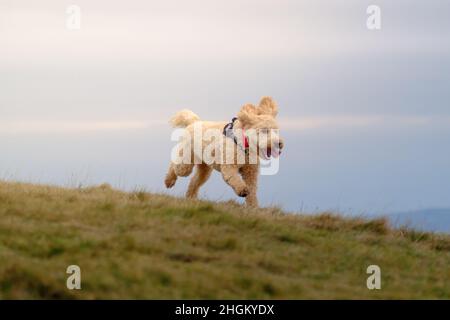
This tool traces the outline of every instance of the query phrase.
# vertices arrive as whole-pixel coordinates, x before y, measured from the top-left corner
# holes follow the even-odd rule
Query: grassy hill
[[[287,214],[275,209],[248,209],[234,203],[215,203],[187,200],[141,192],[127,193],[113,190],[106,185],[94,188],[70,189],[14,183],[0,182],[0,299],[13,298],[243,298],[369,298],[450,298],[450,237],[407,230],[391,230],[384,220],[345,219],[326,213],[315,217]],[[380,265],[382,274],[382,290],[368,290],[366,286],[366,267],[372,264]],[[66,287],[66,267],[72,264],[81,266],[82,290],[69,291]]]

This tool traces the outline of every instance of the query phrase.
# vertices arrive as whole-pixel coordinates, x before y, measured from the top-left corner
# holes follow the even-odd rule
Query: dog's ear
[[[276,117],[278,113],[278,107],[275,101],[270,97],[263,97],[260,102],[259,106],[259,110],[258,110],[260,114],[265,114],[273,116],[271,117]]]
[[[245,126],[250,126],[255,123],[258,112],[257,108],[253,105],[251,104],[247,104],[242,107],[237,116],[240,122]]]

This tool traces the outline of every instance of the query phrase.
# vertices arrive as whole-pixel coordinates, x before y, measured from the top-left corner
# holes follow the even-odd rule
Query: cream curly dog
[[[174,186],[178,176],[187,177],[192,173],[194,166],[197,168],[191,180],[186,194],[187,198],[197,198],[199,189],[209,178],[213,169],[221,172],[224,180],[235,192],[239,197],[246,197],[246,204],[252,206],[258,206],[257,195],[257,182],[260,164],[260,158],[266,159],[279,156],[284,144],[278,133],[279,128],[275,118],[279,109],[271,97],[263,97],[258,106],[247,104],[243,106],[231,123],[223,122],[201,121],[199,117],[190,110],[185,109],[177,113],[171,120],[171,124],[175,127],[185,128],[179,142],[179,149],[174,152],[179,156],[188,156],[188,161],[176,161],[172,158],[165,180],[166,187],[170,188]],[[205,157],[206,153],[211,157]]]

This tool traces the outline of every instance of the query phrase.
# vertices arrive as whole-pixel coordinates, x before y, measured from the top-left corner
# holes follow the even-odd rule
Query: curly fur
[[[191,198],[197,198],[199,189],[209,178],[213,169],[217,170],[221,173],[224,180],[235,192],[238,196],[246,198],[247,205],[254,206],[258,206],[257,193],[257,186],[259,171],[259,157],[256,164],[252,164],[247,161],[242,164],[236,162],[232,163],[216,163],[208,164],[201,162],[197,164],[176,164],[171,161],[165,180],[166,187],[170,188],[174,186],[178,176],[185,177],[190,175],[196,166],[195,172],[189,184],[186,197]],[[278,112],[278,107],[274,100],[269,97],[263,97],[258,106],[247,104],[242,107],[238,113],[234,126],[237,129],[278,129],[278,125],[275,118]],[[190,134],[185,136],[193,138],[194,125],[200,125],[201,130],[214,129],[222,130],[227,122],[223,122],[201,121],[199,117],[190,110],[184,109],[179,112],[172,118],[170,122],[172,126],[186,128],[186,132]],[[222,149],[224,153],[233,153],[236,160],[239,156],[248,157],[242,149],[237,148],[232,144],[233,148],[229,148],[230,144],[225,144],[226,139],[222,139],[224,144]],[[279,136],[275,136],[265,142],[270,146],[275,144],[279,149],[283,148],[283,144],[282,140]],[[189,146],[195,145],[186,138],[184,143],[190,143]],[[192,157],[196,159],[197,155],[192,151]],[[203,147],[205,147],[207,142],[203,142]],[[260,146],[257,140],[255,145]]]
[[[195,122],[200,120],[200,119],[195,113],[190,110],[186,109],[183,109],[175,114],[170,121],[171,125],[174,127],[179,127],[183,128],[188,126],[194,123]]]

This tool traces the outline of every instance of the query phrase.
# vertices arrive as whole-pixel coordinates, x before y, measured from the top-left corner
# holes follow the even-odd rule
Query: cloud
[[[310,131],[326,129],[347,128],[396,127],[407,126],[407,128],[425,126],[432,127],[442,125],[450,125],[450,117],[424,116],[397,116],[387,115],[355,116],[350,115],[346,116],[310,116],[294,118],[281,118],[279,122],[281,130],[298,131]],[[44,120],[0,122],[0,134],[23,134],[56,133],[76,133],[110,131],[145,130],[157,126],[165,126],[169,128],[168,120],[162,118],[149,121],[130,120],[128,121],[78,121],[56,120],[48,121]]]
[[[432,19],[419,27],[406,21],[400,5],[393,7],[382,1],[386,8],[382,11],[386,16],[382,28],[378,33],[369,31],[365,26],[366,16],[364,4],[354,1],[349,4],[342,2],[332,4],[328,1],[317,4],[310,0],[299,4],[295,1],[267,1],[244,4],[240,1],[232,1],[225,4],[200,1],[172,6],[159,1],[139,2],[135,10],[101,1],[93,3],[81,1],[82,22],[80,31],[70,31],[65,28],[65,5],[54,2],[40,3],[39,7],[30,6],[3,8],[0,18],[3,22],[2,29],[2,60],[10,64],[62,62],[71,63],[106,63],[119,60],[136,61],[203,59],[216,60],[243,58],[279,58],[309,56],[321,56],[367,52],[423,52],[449,50],[449,42],[444,40],[445,28],[435,29]],[[423,8],[418,5],[414,7],[408,6],[417,17]],[[433,9],[436,5],[426,3]],[[408,23],[408,29],[403,28]]]

